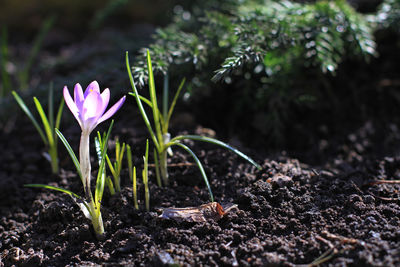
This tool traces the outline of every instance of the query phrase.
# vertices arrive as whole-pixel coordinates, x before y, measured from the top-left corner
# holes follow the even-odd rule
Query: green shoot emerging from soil
[[[100,141],[100,134],[98,134],[97,151],[100,164],[96,182],[95,196],[93,197],[90,184],[91,184],[90,142],[90,134],[98,124],[108,119],[116,113],[123,104],[125,100],[125,96],[123,97],[106,112],[107,107],[110,99],[110,92],[108,88],[101,93],[100,92],[99,84],[94,80],[87,88],[84,94],[80,83],[76,84],[74,90],[74,100],[71,96],[66,85],[63,90],[64,99],[68,107],[80,125],[81,130],[81,134],[79,150],[79,161],[68,142],[57,128],[56,132],[68,151],[74,163],[83,185],[85,196],[86,197],[82,198],[68,190],[42,185],[33,184],[26,186],[39,187],[56,190],[69,194],[79,200],[78,203],[86,217],[91,220],[97,238],[101,239],[104,233],[104,228],[101,213],[100,214],[101,200],[103,195],[105,182],[105,171],[107,144],[113,123],[113,121],[104,139]]]
[[[155,85],[150,54],[147,50],[147,65],[149,81],[149,85],[150,99],[140,96],[134,82],[129,62],[128,52],[126,52],[126,65],[131,84],[133,91],[131,95],[135,97],[137,104],[155,147],[155,154],[156,174],[160,175],[164,185],[169,185],[169,180],[167,166],[167,160],[168,154],[172,155],[171,147],[176,146],[180,147],[190,154],[195,161],[200,171],[209,192],[210,199],[213,203],[214,199],[212,192],[207,176],[201,163],[193,151],[189,147],[182,143],[183,140],[188,139],[212,143],[223,147],[230,150],[248,161],[259,169],[261,168],[260,165],[238,150],[218,140],[207,137],[195,135],[181,135],[173,138],[172,139],[168,130],[171,117],[177,100],[184,84],[184,79],[181,83],[176,93],[170,106],[168,108],[168,87],[164,85],[163,102],[163,108],[161,113],[158,107]],[[154,130],[143,107],[143,102],[151,108],[153,116]],[[160,181],[159,177],[157,180]]]
[[[15,65],[9,60],[9,49],[7,40],[8,38],[8,32],[6,27],[4,25],[2,28],[0,46],[0,69],[2,81],[2,84],[0,84],[0,98],[6,96],[12,89],[13,85],[12,81],[15,80],[17,83],[17,87],[23,90],[27,90],[29,87],[29,81],[32,68],[34,62],[41,48],[42,48],[43,42],[49,31],[52,27],[55,21],[56,17],[54,16],[50,16],[44,20],[35,38],[27,58],[24,61],[23,66],[18,66],[14,75],[12,75],[12,71],[8,70],[7,64]]]
[[[112,195],[116,192],[120,192],[121,191],[120,182],[120,173],[121,173],[123,157],[124,157],[126,144],[124,143],[120,144],[119,140],[117,138],[115,145],[115,161],[116,162],[112,163],[108,155],[106,155],[106,158],[108,166],[113,178],[113,183],[110,178],[107,178],[107,184],[109,188]]]
[[[129,176],[131,177],[133,194],[134,207],[137,211],[139,209],[137,193],[137,181],[136,168],[137,167],[133,166],[132,157],[131,147],[127,144],[127,156],[128,164]],[[145,154],[143,157],[144,166],[142,172],[142,178],[144,187],[145,199],[145,207],[148,212],[150,209],[150,193],[148,183],[148,157],[149,143],[147,139],[146,141],[146,149]]]
[[[132,156],[131,148],[128,144],[127,147],[127,156],[128,166],[129,176],[132,182],[132,187],[134,206],[137,211],[139,208],[138,204],[137,191],[137,185],[136,168],[134,165],[133,167]]]
[[[70,145],[61,132],[56,129],[56,131],[60,139],[63,143],[72,159],[79,175],[83,183],[85,197],[82,197],[69,190],[52,186],[40,184],[27,184],[26,187],[35,187],[49,189],[62,192],[70,195],[77,204],[78,204],[86,218],[91,220],[97,238],[102,240],[104,233],[104,229],[101,211],[101,203],[103,195],[105,182],[105,156],[107,152],[107,142],[114,122],[112,121],[107,133],[101,141],[97,138],[96,147],[99,163],[99,167],[96,182],[95,194],[94,198],[90,188],[86,188],[85,180],[82,173],[82,165],[78,160]],[[99,132],[97,136],[100,136]]]
[[[148,157],[149,143],[147,139],[146,141],[146,147],[145,156],[143,156],[144,166],[143,170],[142,171],[142,176],[145,192],[145,206],[147,211],[151,210],[150,209],[150,194],[148,184]]]
[[[58,110],[56,116],[54,116],[54,104],[53,87],[51,83],[49,90],[48,103],[48,117],[45,113],[41,104],[38,99],[34,96],[34,102],[43,124],[43,130],[37,121],[28,108],[25,103],[19,95],[14,90],[12,93],[15,99],[21,108],[24,112],[29,118],[38,132],[43,142],[47,148],[48,152],[44,154],[46,159],[51,163],[52,172],[55,174],[58,173],[59,167],[58,161],[57,142],[57,136],[54,128],[59,128],[61,120],[64,104],[64,100],[62,99],[59,105]]]

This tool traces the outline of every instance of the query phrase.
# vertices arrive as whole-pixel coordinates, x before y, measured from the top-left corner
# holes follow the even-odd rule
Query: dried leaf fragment
[[[221,219],[224,215],[232,209],[238,206],[234,204],[227,204],[223,207],[217,202],[213,202],[204,204],[197,207],[179,208],[165,208],[159,218],[172,219],[177,221],[198,222],[205,222],[208,220],[217,220]]]

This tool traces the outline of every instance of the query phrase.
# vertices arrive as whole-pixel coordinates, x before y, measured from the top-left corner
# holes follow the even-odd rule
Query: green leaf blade
[[[200,161],[193,151],[190,148],[183,144],[178,142],[175,142],[171,144],[174,145],[178,146],[182,148],[186,151],[192,156],[195,161],[197,165],[200,170],[201,174],[209,192],[210,200],[212,202],[214,202],[214,198],[207,176],[203,167]]]
[[[97,211],[98,215],[100,214],[100,210],[101,202],[104,191],[105,179],[106,179],[105,170],[106,159],[105,159],[107,154],[108,142],[112,128],[114,124],[114,120],[112,120],[106,135],[104,139],[102,140],[101,145],[101,152],[102,152],[100,156],[101,160],[99,166],[99,168],[96,182],[95,197],[95,203],[97,207]]]
[[[192,140],[206,142],[214,144],[220,146],[233,152],[242,158],[246,160],[256,167],[260,170],[262,169],[261,166],[248,156],[243,153],[240,151],[223,142],[213,138],[196,135],[182,135],[176,137],[171,140],[171,142],[173,142],[186,139],[190,139]]]
[[[187,79],[183,78],[179,86],[177,91],[174,96],[174,98],[169,109],[168,114],[166,121],[166,127],[168,131],[168,129],[169,123],[172,116],[172,114],[174,109],[179,96],[182,90],[186,80]]]
[[[30,111],[23,100],[22,99],[15,91],[12,91],[12,93],[16,101],[23,111],[28,117],[31,121],[38,132],[41,138],[45,145],[48,145],[48,141],[46,138],[45,134],[41,128],[39,124]]]
[[[60,125],[63,112],[63,110],[65,102],[63,97],[61,101],[57,112],[55,124],[55,128],[59,129],[59,127]]]
[[[54,113],[54,92],[53,83],[50,83],[49,89],[48,102],[48,112],[50,128],[53,129],[55,128]]]
[[[25,184],[24,187],[39,188],[48,189],[61,192],[69,195],[74,198],[81,200],[83,199],[80,196],[69,190],[53,186],[41,184]]]
[[[150,99],[152,104],[153,118],[155,126],[157,136],[159,141],[162,142],[162,132],[160,126],[161,126],[160,117],[160,112],[158,108],[157,98],[156,93],[154,78],[154,74],[153,74],[151,58],[149,50],[147,50],[147,65],[149,77],[149,85]]]
[[[85,183],[83,179],[80,167],[80,164],[73,150],[68,142],[60,131],[56,128],[55,131],[58,136],[64,145],[71,158],[72,159],[78,173],[79,177],[80,177],[83,184],[84,185]]]
[[[48,140],[50,146],[53,146],[54,142],[53,131],[48,120],[46,115],[41,104],[37,98],[35,96],[34,98],[34,102],[37,110],[40,116],[46,133]]]
[[[158,151],[160,148],[160,146],[155,134],[151,126],[150,122],[141,102],[136,86],[135,86],[130,66],[128,53],[126,50],[126,58],[125,56],[127,70],[130,82],[137,104],[142,116],[148,130],[152,138],[153,142],[157,149]]]

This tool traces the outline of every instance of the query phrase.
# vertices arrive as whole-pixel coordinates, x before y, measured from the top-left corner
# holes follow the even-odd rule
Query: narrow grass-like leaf
[[[53,14],[44,20],[41,26],[41,28],[39,32],[34,41],[34,43],[28,57],[27,62],[25,66],[25,71],[29,71],[33,63],[33,62],[37,55],[42,45],[44,39],[50,29],[54,23],[54,22],[56,18]]]
[[[80,207],[85,216],[88,217],[88,215],[92,218],[93,218],[90,207],[89,206],[86,201],[81,198],[80,196],[69,190],[61,188],[48,185],[40,184],[25,184],[24,187],[40,188],[47,189],[48,189],[61,192],[67,194],[72,197],[72,198]],[[85,210],[83,209],[84,206]]]
[[[140,98],[133,79],[132,72],[130,67],[129,60],[128,52],[126,52],[126,58],[125,56],[127,70],[130,81],[131,86],[135,95],[134,94],[139,109],[145,122],[146,126],[147,127],[152,138],[153,142],[157,149],[159,151],[160,147],[149,120],[141,102]]]
[[[260,170],[261,170],[261,166],[248,156],[243,153],[240,151],[221,141],[217,140],[213,138],[195,135],[180,135],[171,139],[171,142],[179,141],[180,140],[189,139],[193,140],[206,142],[214,144],[220,146],[229,150],[246,160],[252,164]]]
[[[132,154],[130,145],[127,145],[127,156],[128,170],[130,179],[132,182],[133,169],[132,158]]]
[[[182,90],[185,83],[185,78],[183,78],[180,84],[176,93],[175,92],[174,98],[171,104],[170,108],[168,112],[168,115],[166,123],[167,127],[168,128],[171,117],[177,101],[180,94]]]
[[[53,190],[65,193],[69,195],[74,198],[79,199],[77,200],[82,200],[82,198],[80,196],[69,190],[61,188],[48,185],[40,184],[25,184],[24,187],[41,188]]]
[[[50,128],[52,131],[53,132],[54,127],[55,129],[54,112],[54,96],[53,83],[51,82],[49,86],[48,103],[48,112]]]
[[[149,150],[149,142],[147,138],[146,141],[146,147],[145,156],[146,166],[148,164],[148,160]]]
[[[155,148],[153,152],[154,158],[156,172],[156,176],[157,184],[159,187],[162,187],[160,173],[160,169],[158,168],[160,168],[158,159],[158,155],[156,150]]]
[[[2,35],[0,47],[0,66],[2,81],[2,89],[0,92],[0,98],[5,95],[8,94],[9,90],[11,90],[10,76],[7,71],[6,66],[6,64],[8,60],[8,45],[7,38],[8,36],[7,29],[4,25],[2,31]]]
[[[146,104],[151,108],[153,107],[153,106],[150,100],[140,95],[139,96],[140,100],[144,102]],[[132,92],[129,92],[128,94],[134,97],[136,97],[136,94]]]
[[[59,128],[62,116],[64,105],[65,101],[64,103],[64,98],[62,98],[62,99],[59,106],[56,117],[55,126],[55,128]]]
[[[97,214],[100,214],[100,211],[101,203],[104,191],[105,182],[106,178],[105,169],[105,163],[104,159],[103,159],[99,168],[97,176],[95,194],[95,198],[96,204],[97,210],[96,208]]]
[[[190,148],[183,144],[178,142],[174,142],[170,144],[172,145],[176,145],[182,148],[186,151],[192,156],[196,163],[200,171],[204,181],[206,185],[209,192],[211,202],[214,202],[214,197],[208,180],[207,176],[203,167],[200,161],[193,151]]]
[[[167,118],[168,110],[168,102],[169,95],[168,97],[169,89],[169,84],[168,73],[166,73],[164,77],[163,92],[163,104],[162,109],[163,107],[163,113],[162,113],[164,118]]]
[[[107,154],[106,156],[106,160],[111,173],[114,178],[115,178],[116,174],[114,167],[111,161],[108,156]]]
[[[139,95],[140,100],[142,101],[152,109],[153,109],[153,105],[150,100],[144,97]],[[164,116],[160,113],[158,113],[159,115],[161,126],[164,132],[164,129],[168,129],[169,128],[165,127],[166,123],[165,124]],[[136,98],[136,94],[132,92],[127,93]]]
[[[146,147],[145,156],[143,157],[144,163],[144,167],[142,173],[143,182],[145,189],[145,206],[147,211],[151,210],[150,209],[150,194],[148,184],[148,157],[149,143],[147,138],[146,143]]]
[[[97,179],[96,186],[95,197],[96,205],[97,207],[98,205],[97,204],[101,202],[102,195],[99,195],[100,191],[101,188],[97,188],[100,187],[101,187],[101,183],[99,183],[99,179],[103,179],[104,182],[106,178],[106,172],[105,168],[103,168],[101,169],[99,166]],[[100,132],[97,132],[97,136],[95,139],[95,148],[98,160],[98,163],[100,167],[102,163],[102,153],[103,145],[102,141],[103,141],[101,137]],[[103,177],[98,177],[101,175]],[[104,188],[104,183],[103,186]]]
[[[133,184],[133,192],[134,206],[137,211],[139,209],[137,195],[137,181],[136,168],[134,165],[133,170],[132,180]]]
[[[48,141],[46,138],[45,134],[39,125],[39,124],[30,111],[24,102],[15,91],[12,91],[12,93],[15,99],[21,108],[31,121],[41,137],[41,138],[45,145],[48,145]]]
[[[103,175],[103,172],[105,172],[105,164],[108,145],[107,146],[109,138],[114,122],[114,120],[112,120],[106,135],[104,139],[102,140],[101,145],[101,152],[102,152],[100,156],[101,157],[101,161],[99,165],[98,176],[97,176],[95,193],[95,197],[97,209],[97,213],[100,214],[100,210],[101,202],[104,190],[105,180],[105,175]]]
[[[83,179],[80,167],[80,164],[73,150],[68,142],[60,131],[56,128],[55,131],[58,136],[66,148],[75,166],[79,176],[80,177],[83,184],[84,186],[85,184],[85,183]]]
[[[110,194],[113,195],[115,194],[115,189],[113,185],[112,179],[110,177],[106,177],[106,184],[110,191]]]
[[[121,148],[118,138],[116,141],[115,147],[116,161],[118,161],[118,159],[120,152]]]
[[[160,113],[158,107],[157,98],[154,79],[150,54],[149,50],[147,50],[147,64],[149,79],[149,85],[150,99],[152,103],[153,118],[155,126],[157,138],[158,138],[159,142],[162,142],[163,138],[162,137],[161,125],[160,120]]]
[[[122,167],[122,164],[125,152],[126,145],[124,142],[122,145],[122,148],[118,149],[119,150],[118,152],[120,153],[116,154],[116,158],[115,167],[118,180],[118,185],[119,189],[118,189],[120,192],[120,175]],[[119,142],[118,143],[119,145]]]
[[[48,151],[50,156],[50,162],[52,167],[52,171],[54,174],[58,173],[58,153],[57,144],[55,143],[53,143],[53,145],[49,147]],[[57,140],[55,134],[54,135],[54,139]]]
[[[144,159],[144,170],[143,168],[145,176],[146,177],[144,177],[146,185],[147,183],[148,185],[148,163],[149,147],[149,142],[147,138],[146,143],[146,147]]]
[[[34,98],[34,102],[37,110],[40,116],[46,133],[50,147],[51,146],[55,143],[54,142],[53,131],[51,127],[44,111],[42,106],[39,101],[35,96]]]
[[[35,39],[27,60],[25,65],[19,76],[20,80],[20,84],[23,89],[27,89],[26,88],[28,84],[28,79],[31,68],[34,61],[42,45],[44,39],[48,32],[52,26],[55,20],[55,16],[50,16],[44,20],[41,26],[41,28]]]
[[[101,135],[99,131],[97,131],[97,137],[95,137],[95,149],[98,160],[99,166],[101,162],[102,146],[102,139]]]
[[[119,154],[118,160],[119,172],[121,169],[122,163],[124,156],[126,148],[126,144],[124,143],[123,142],[122,147]]]

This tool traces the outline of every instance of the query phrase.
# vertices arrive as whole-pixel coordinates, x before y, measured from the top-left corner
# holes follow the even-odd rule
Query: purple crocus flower
[[[72,98],[68,90],[67,86],[64,87],[63,92],[64,98],[67,105],[78,122],[83,132],[90,134],[97,125],[113,116],[122,105],[127,97],[123,97],[106,112],[105,112],[109,102],[110,96],[110,92],[108,88],[101,93],[97,81],[92,81],[87,88],[84,93],[80,84],[78,82],[74,88],[74,101]]]
[[[115,114],[117,110],[121,107],[124,102],[126,97],[123,97],[106,112],[110,97],[110,92],[108,88],[101,93],[97,81],[93,81],[87,88],[84,93],[80,84],[78,82],[74,88],[74,98],[73,100],[66,85],[63,90],[64,99],[68,107],[78,122],[82,130],[81,134],[79,150],[79,165],[82,182],[84,187],[86,202],[87,204],[82,209],[87,217],[91,219],[95,231],[98,236],[102,236],[104,232],[104,227],[100,211],[100,207],[94,199],[90,189],[91,177],[90,149],[89,140],[90,134],[98,124],[108,119]]]

